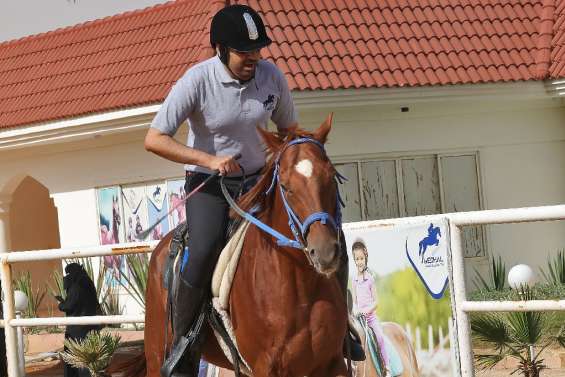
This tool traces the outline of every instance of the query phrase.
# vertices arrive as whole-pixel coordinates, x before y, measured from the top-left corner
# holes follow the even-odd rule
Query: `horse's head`
[[[309,260],[318,272],[329,276],[335,272],[339,266],[340,256],[339,238],[341,218],[340,213],[340,202],[336,180],[337,172],[325,152],[324,145],[331,127],[331,114],[322,125],[312,134],[297,129],[296,133],[284,140],[266,131],[260,131],[268,147],[275,157],[275,163],[271,190],[277,190],[292,224],[294,236],[303,248]]]

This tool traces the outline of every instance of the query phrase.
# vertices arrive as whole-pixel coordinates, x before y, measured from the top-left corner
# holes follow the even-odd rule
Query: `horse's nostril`
[[[315,255],[315,251],[312,247],[310,250],[309,248],[309,252],[310,256],[314,257],[313,256]]]

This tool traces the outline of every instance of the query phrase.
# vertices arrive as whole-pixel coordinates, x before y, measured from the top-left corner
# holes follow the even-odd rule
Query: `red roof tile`
[[[252,0],[248,3],[262,13],[275,43],[265,50],[264,57],[275,61],[286,74],[291,88],[298,90],[437,85],[543,79],[565,77],[565,0],[385,0],[377,1],[355,0]],[[189,66],[209,56],[208,29],[211,16],[225,4],[225,0],[180,0],[79,25],[0,44],[0,129],[161,102],[171,86]]]

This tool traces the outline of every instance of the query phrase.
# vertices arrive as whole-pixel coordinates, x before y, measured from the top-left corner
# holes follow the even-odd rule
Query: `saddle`
[[[237,346],[229,312],[229,296],[233,279],[242,249],[244,237],[249,225],[248,222],[238,219],[231,221],[228,227],[228,241],[220,255],[213,274],[211,286],[212,295],[208,304],[203,305],[202,311],[189,332],[199,334],[202,326],[205,321],[209,323],[225,355],[233,365],[237,377],[240,371],[251,377],[251,369],[239,352]],[[172,293],[170,287],[174,287],[173,280],[180,278],[180,266],[178,262],[187,243],[189,235],[187,223],[181,223],[174,229],[169,248],[169,253],[163,276],[163,284],[167,292],[167,317],[170,321]]]

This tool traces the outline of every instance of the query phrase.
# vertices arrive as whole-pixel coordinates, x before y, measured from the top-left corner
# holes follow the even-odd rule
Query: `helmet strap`
[[[222,45],[217,45],[217,53],[221,62],[225,65],[226,69],[230,72],[231,76],[237,79],[240,84],[244,84],[252,79],[252,78],[248,80],[244,81],[241,80],[236,77],[238,76],[234,74],[230,68],[228,62],[229,64],[229,48]]]
[[[221,62],[229,69],[228,62],[229,64],[229,52],[228,47],[222,45],[218,45],[217,47],[217,51]]]

